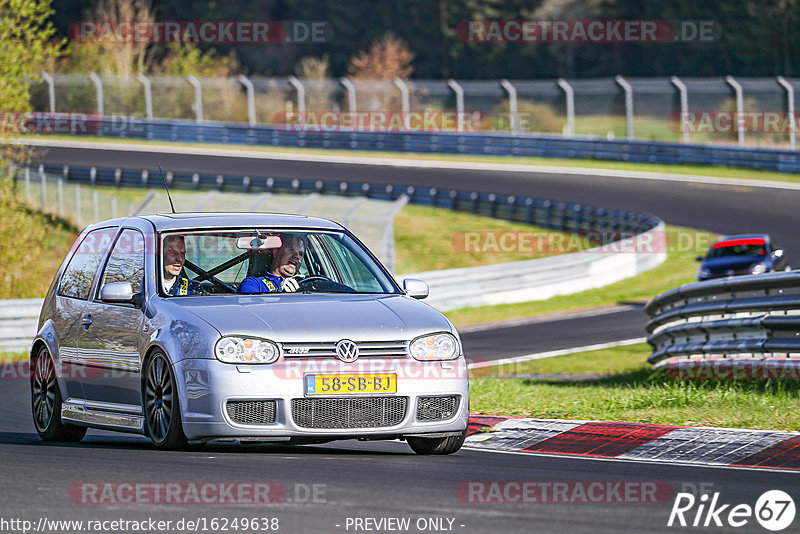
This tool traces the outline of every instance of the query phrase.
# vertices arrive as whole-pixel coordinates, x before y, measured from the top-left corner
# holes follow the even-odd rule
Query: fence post
[[[200,81],[193,75],[188,75],[186,78],[190,84],[194,87],[195,96],[195,100],[196,122],[201,123],[204,121],[203,115],[202,92],[202,87]]]
[[[59,217],[63,217],[63,206],[64,208],[63,199],[63,178],[59,177],[57,181],[57,192],[58,204],[57,213]]]
[[[145,106],[145,110],[146,116],[148,120],[153,120],[152,92],[150,80],[145,75],[141,73],[137,75],[137,79],[142,83],[144,90]]]
[[[503,79],[500,83],[503,88],[508,93],[509,99],[509,110],[511,122],[511,130],[512,134],[516,135],[520,132],[519,123],[518,104],[517,93],[515,88],[508,79]]]
[[[626,137],[629,141],[634,139],[633,106],[633,94],[632,87],[621,75],[617,75],[615,79],[625,93],[626,128]]]
[[[743,107],[744,108],[742,86],[731,76],[726,76],[725,81],[734,89],[736,100],[737,130],[739,146],[744,146],[745,142],[745,119]]]
[[[82,225],[82,214],[81,201],[80,182],[75,182],[75,218],[76,226],[81,227]]]
[[[340,79],[340,82],[347,91],[348,95],[348,105],[350,113],[355,114],[356,112],[356,89],[354,85],[348,78],[344,77]]]
[[[394,250],[394,234],[393,219],[398,212],[407,204],[408,198],[405,194],[401,194],[395,201],[385,220],[382,248],[382,256],[390,272],[394,273],[396,269]]]
[[[574,91],[571,85],[563,78],[559,78],[557,81],[558,86],[564,91],[566,102],[567,126],[567,130],[566,135],[571,136],[575,136],[575,119],[574,96]]]
[[[687,121],[688,117],[688,95],[687,88],[679,78],[673,75],[670,79],[671,83],[678,89],[679,93],[681,113],[679,122],[682,133],[683,142],[690,143],[690,134]]]
[[[30,168],[26,166],[24,176],[25,174],[25,199],[27,203],[29,201],[30,191]]]
[[[797,127],[795,113],[794,91],[792,86],[781,76],[777,76],[777,82],[787,91],[787,113],[789,118],[790,130],[789,134],[790,136],[790,146],[793,151],[796,147],[796,133]]]
[[[45,212],[47,204],[46,176],[43,165],[39,165],[39,171],[41,183],[41,211]]]
[[[51,114],[56,112],[55,92],[54,87],[54,79],[50,74],[46,72],[42,72],[41,77],[45,80],[48,85],[49,105]]]
[[[458,123],[457,132],[463,132],[464,108],[464,93],[461,85],[453,79],[449,79],[447,82],[448,87],[452,89],[455,95],[458,120],[457,125]]]
[[[254,87],[252,83],[248,78],[243,75],[238,76],[238,81],[245,87],[247,94],[247,101],[249,123],[251,127],[256,125],[255,99],[254,96]]]
[[[395,78],[393,83],[397,86],[401,93],[401,108],[403,116],[403,123],[406,130],[410,129],[409,117],[410,109],[410,94],[408,86],[406,82],[399,78]]]
[[[298,78],[294,76],[290,76],[287,80],[295,89],[297,93],[297,102],[298,111],[301,116],[301,120],[305,120],[302,117],[306,110],[306,102],[305,89],[302,83]]]
[[[96,73],[90,72],[88,76],[95,86],[96,90],[97,112],[102,118],[104,115],[104,96],[102,80],[98,77]]]

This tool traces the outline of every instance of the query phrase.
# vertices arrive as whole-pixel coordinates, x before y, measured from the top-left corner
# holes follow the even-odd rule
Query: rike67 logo
[[[716,492],[711,495],[705,493],[697,497],[691,493],[678,493],[669,516],[667,526],[694,527],[728,527],[739,528],[752,523],[753,518],[764,528],[771,531],[782,531],[791,525],[795,518],[796,510],[794,500],[786,492],[779,490],[771,490],[762,494],[756,501],[755,506],[743,503],[733,505],[728,503],[723,504],[720,500],[720,493]]]

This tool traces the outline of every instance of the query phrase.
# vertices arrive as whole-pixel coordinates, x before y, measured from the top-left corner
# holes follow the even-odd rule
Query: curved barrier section
[[[610,284],[635,275],[656,267],[665,261],[667,256],[664,238],[664,223],[660,222],[653,228],[643,233],[621,239],[607,245],[569,254],[564,254],[537,259],[467,268],[441,270],[405,275],[397,278],[421,278],[430,285],[430,297],[425,301],[440,310],[445,311],[466,307],[514,303],[547,299],[554,296],[570,294]]]
[[[726,166],[786,172],[800,172],[800,154],[796,151],[745,148],[665,142],[631,141],[614,141],[602,139],[580,139],[551,135],[514,135],[473,133],[465,134],[454,133],[296,130],[234,123],[197,122],[177,119],[168,121],[128,119],[120,122],[110,118],[99,119],[87,117],[85,131],[91,134],[110,137],[180,142],[195,142],[250,145],[415,152],[592,159],[647,163]]]
[[[685,285],[656,296],[645,308],[651,319],[647,326],[648,340],[654,350],[647,360],[657,367],[664,367],[674,376],[681,378],[800,378],[800,272],[787,272],[733,277]]]

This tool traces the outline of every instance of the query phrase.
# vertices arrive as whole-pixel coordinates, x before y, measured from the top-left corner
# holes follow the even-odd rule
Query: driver
[[[186,252],[185,241],[183,235],[169,235],[164,239],[163,246],[163,257],[162,288],[165,293],[169,295],[187,295],[191,294],[204,293],[199,283],[189,278],[183,269],[185,261]]]
[[[302,235],[284,234],[282,238],[283,244],[277,251],[271,264],[266,270],[264,276],[258,277],[251,276],[244,279],[240,285],[239,293],[296,292],[299,287],[297,278],[305,253],[305,246]]]

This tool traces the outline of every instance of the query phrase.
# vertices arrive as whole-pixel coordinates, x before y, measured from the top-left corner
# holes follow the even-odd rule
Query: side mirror
[[[778,248],[773,251],[773,255],[777,258],[781,258],[784,254],[784,250],[780,248]]]
[[[695,259],[695,261],[700,262],[704,261],[704,257],[700,256],[697,256]]]
[[[425,281],[411,278],[403,279],[403,288],[406,294],[416,299],[425,299],[429,294],[429,286]]]
[[[134,295],[131,284],[132,283],[125,281],[106,284],[101,289],[100,298],[103,302],[116,303],[134,303]]]

